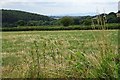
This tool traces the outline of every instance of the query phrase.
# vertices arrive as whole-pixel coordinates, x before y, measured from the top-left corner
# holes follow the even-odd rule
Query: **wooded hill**
[[[2,9],[2,25],[7,27],[8,26],[16,26],[17,24],[17,22],[22,21],[20,20],[24,21],[24,23],[31,21],[50,21],[54,19],[52,18],[50,18],[50,17],[38,14],[21,11],[15,10],[6,10]]]
[[[102,14],[94,16],[79,16],[73,17],[75,16],[69,16],[66,18],[62,17],[59,19],[54,19],[51,17],[46,16],[38,14],[28,12],[15,10],[8,10],[2,9],[2,25],[3,29],[5,27],[13,28],[11,27],[24,26],[32,26],[30,27],[35,26],[59,26],[63,25],[63,26],[65,25],[62,23],[66,23],[68,27],[70,25],[88,25],[86,26],[92,25],[93,21],[92,23],[92,19],[94,22],[94,24],[99,24],[95,21],[97,21],[96,19],[99,15],[101,18],[105,16],[106,23],[110,24],[113,23],[117,23],[117,25],[120,21],[120,19],[118,16],[117,18],[117,14],[120,12],[114,13],[115,12],[111,12],[108,14]],[[68,22],[69,23],[71,24],[68,25]]]

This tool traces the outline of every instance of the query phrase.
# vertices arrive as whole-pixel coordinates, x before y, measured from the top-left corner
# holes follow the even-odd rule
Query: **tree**
[[[91,25],[92,24],[92,20],[90,19],[84,19],[86,20],[82,20],[81,23],[82,24],[87,25]]]
[[[72,18],[68,17],[63,17],[60,22],[62,22],[60,23],[64,26],[68,26],[74,23],[74,20]]]
[[[112,12],[108,14],[107,17],[107,22],[110,23],[117,23],[118,22],[116,13]]]
[[[120,13],[120,10],[117,12]]]
[[[14,23],[10,24],[11,23],[2,23],[2,27],[16,27],[18,26]]]
[[[17,25],[20,26],[24,26],[26,24],[25,21],[21,20],[19,20],[18,22],[17,20]]]
[[[74,25],[79,25],[80,23],[80,18],[76,17],[78,18],[74,18]]]

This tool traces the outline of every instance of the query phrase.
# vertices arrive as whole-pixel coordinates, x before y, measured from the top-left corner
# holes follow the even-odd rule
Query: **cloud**
[[[112,11],[114,11],[114,12],[118,10],[118,6],[117,8],[118,2],[120,0],[4,0],[4,1],[2,0],[0,3],[1,5],[2,3],[2,8],[7,9],[13,9],[26,11],[31,12],[40,13],[38,14],[53,15],[69,14],[78,13],[95,13],[98,11],[96,10],[100,10],[97,12],[101,13],[104,12],[104,11],[108,13]]]

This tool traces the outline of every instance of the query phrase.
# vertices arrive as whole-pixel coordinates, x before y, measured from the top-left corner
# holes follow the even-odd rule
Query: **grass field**
[[[118,73],[119,69],[118,68],[119,62],[117,62],[118,54],[118,30],[103,30],[101,31],[97,30],[91,31],[93,30],[88,30],[84,31],[84,30],[79,31],[75,30],[77,31],[38,31],[18,32],[3,32],[2,35],[2,61],[3,59],[2,67],[2,77],[5,78],[56,78],[63,78],[67,77],[84,78],[100,78],[98,77],[107,78],[118,78]]]

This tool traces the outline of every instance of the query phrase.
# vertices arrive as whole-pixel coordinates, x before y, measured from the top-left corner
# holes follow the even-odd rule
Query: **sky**
[[[101,13],[117,12],[118,10],[118,4],[119,0],[1,0],[0,3],[0,8],[6,9],[10,10],[8,9],[15,10],[19,10],[35,13],[44,15],[53,16],[80,16],[91,15],[95,15]]]

